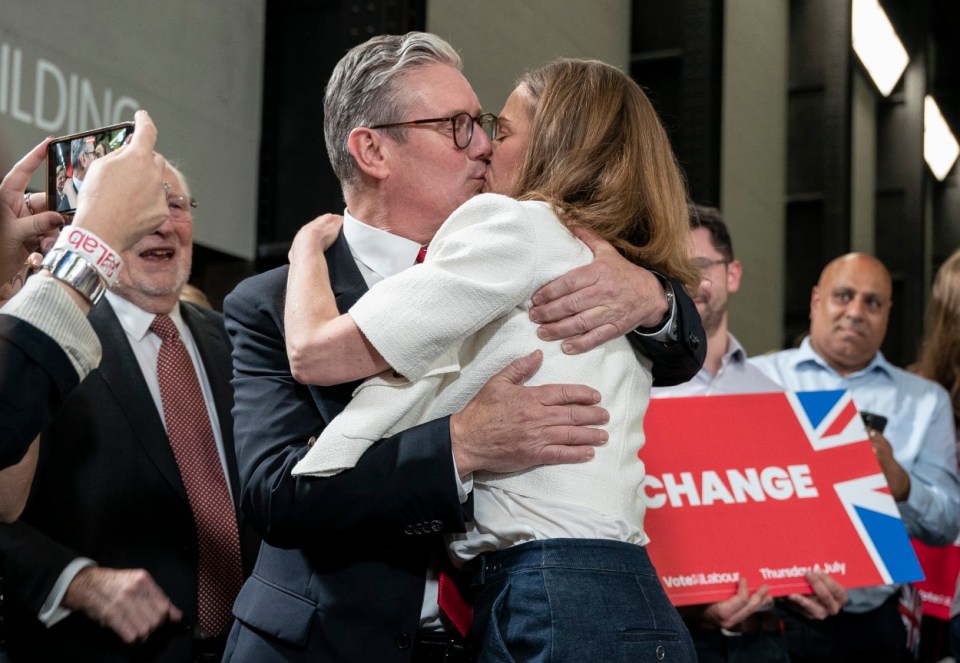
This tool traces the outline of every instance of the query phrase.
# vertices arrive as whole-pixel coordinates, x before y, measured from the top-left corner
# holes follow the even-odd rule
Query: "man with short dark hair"
[[[716,208],[690,205],[690,247],[693,259],[701,271],[700,288],[694,298],[707,335],[707,356],[702,369],[689,382],[671,387],[652,389],[652,398],[753,393],[781,391],[781,387],[748,362],[745,350],[729,330],[728,297],[739,290],[743,266],[736,258],[727,226]],[[702,663],[785,663],[789,658],[781,637],[779,619],[770,610],[772,599],[768,599],[766,585],[749,592],[745,581],[741,580],[736,594],[729,599],[711,604],[680,608]],[[846,599],[846,592],[838,583],[822,572],[809,572],[806,577],[813,592],[808,595],[796,594],[789,597],[793,608],[813,619],[822,619],[839,611]]]

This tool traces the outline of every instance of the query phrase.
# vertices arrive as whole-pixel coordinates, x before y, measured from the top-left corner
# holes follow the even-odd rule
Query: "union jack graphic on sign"
[[[646,443],[640,453],[648,473],[639,495],[646,512],[645,528],[652,541],[647,547],[669,596],[677,605],[722,600],[732,595],[740,578],[745,578],[751,591],[766,583],[774,596],[810,591],[803,574],[812,569],[826,571],[847,588],[921,580],[921,570],[854,403],[847,392],[833,391],[653,399],[645,418]]]

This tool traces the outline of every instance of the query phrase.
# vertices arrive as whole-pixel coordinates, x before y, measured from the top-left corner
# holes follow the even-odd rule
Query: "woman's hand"
[[[63,226],[63,219],[58,213],[47,211],[45,193],[25,194],[26,188],[32,175],[44,162],[47,145],[50,139],[46,139],[20,160],[0,182],[0,284],[11,284],[20,277],[20,285],[29,256],[41,248],[41,242],[46,249],[54,243],[58,229]]]
[[[128,144],[93,162],[90,167],[80,191],[73,225],[93,232],[116,252],[123,252],[145,236],[155,231],[165,220],[169,213],[162,180],[166,162],[154,149],[157,138],[157,129],[147,112],[140,109],[135,115],[135,130]]]
[[[324,214],[304,225],[298,232],[294,239],[288,254],[288,260],[292,264],[306,257],[314,257],[325,252],[339,236],[343,221],[343,216],[332,214]]]

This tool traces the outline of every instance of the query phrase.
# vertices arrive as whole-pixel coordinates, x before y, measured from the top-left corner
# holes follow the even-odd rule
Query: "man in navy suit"
[[[471,661],[475,653],[437,608],[441,532],[462,532],[472,515],[471,474],[474,470],[514,471],[545,463],[584,462],[603,439],[595,427],[604,417],[594,390],[577,385],[526,387],[522,383],[537,370],[535,358],[520,358],[491,379],[461,413],[418,426],[371,446],[353,469],[323,480],[290,475],[315,435],[349,402],[355,384],[323,388],[300,385],[292,378],[283,339],[286,267],[244,281],[225,301],[226,326],[234,346],[235,434],[244,510],[264,539],[257,564],[234,605],[236,618],[224,659],[230,661]],[[491,151],[478,99],[461,73],[457,52],[433,34],[376,37],[348,52],[335,69],[326,91],[324,120],[327,149],[347,204],[343,233],[324,254],[339,310],[346,311],[372,284],[410,266],[448,215],[482,188]],[[592,312],[586,317],[605,331],[581,336],[578,343],[598,343],[610,329],[665,325],[667,336],[636,337],[655,361],[654,375],[664,384],[690,378],[703,362],[703,333],[694,306],[677,285],[678,309],[672,310],[655,276],[609,255],[567,280],[576,286],[586,282],[612,285],[578,293]],[[569,299],[540,310],[552,321]],[[459,114],[467,114],[466,134],[456,127]],[[601,310],[630,319],[596,318]],[[550,294],[564,293],[567,287],[558,284]]]
[[[165,168],[168,214],[158,229],[122,253],[124,268],[117,286],[88,315],[103,349],[102,361],[65,400],[41,435],[39,460],[30,496],[20,521],[0,528],[9,655],[11,661],[163,661],[171,663],[221,659],[231,603],[243,579],[242,550],[252,559],[257,541],[237,520],[236,499],[230,492],[239,486],[232,434],[229,343],[219,313],[177,301],[191,266],[193,222],[186,183],[176,170]],[[167,341],[153,329],[156,318],[170,319],[186,355],[172,381],[198,384],[190,419],[210,418],[203,441],[192,432],[178,437],[184,444],[175,449],[171,403],[158,362]],[[218,514],[197,507],[191,488],[199,470],[202,481],[220,486]],[[232,577],[234,591],[219,601],[223,611],[219,633],[200,612],[216,610],[216,593],[204,593],[198,586],[230,587]],[[223,549],[214,564],[200,570],[210,545]]]

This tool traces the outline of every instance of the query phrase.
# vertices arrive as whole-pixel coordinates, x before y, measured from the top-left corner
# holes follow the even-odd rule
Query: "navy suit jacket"
[[[103,346],[103,362],[69,395],[42,434],[38,467],[25,513],[17,523],[0,527],[8,646],[13,661],[190,661],[196,616],[197,536],[188,499],[161,419],[124,332],[107,300],[103,300],[89,315]],[[77,612],[48,629],[35,618],[60,574],[70,561],[83,555],[107,568],[144,568],[184,614],[183,623],[160,628],[143,645],[127,646],[112,632]],[[236,492],[239,485],[232,436],[229,346],[220,314],[184,303],[182,314],[194,337],[212,389],[225,446],[231,484]],[[255,555],[258,540],[241,522],[241,539],[248,561]]]
[[[409,662],[421,610],[428,556],[441,550],[440,532],[462,532],[472,515],[472,497],[463,506],[459,503],[447,418],[429,422],[374,444],[352,469],[330,478],[293,477],[289,471],[307,453],[307,444],[349,401],[356,383],[325,388],[300,385],[291,376],[284,343],[283,315],[287,268],[282,267],[245,280],[224,301],[226,326],[233,345],[235,406],[234,417],[238,464],[242,487],[242,508],[264,539],[258,561],[235,604],[235,621],[224,661],[348,661]],[[338,309],[345,312],[367,289],[342,235],[325,254]],[[669,374],[690,377],[702,366],[703,352],[687,343],[665,344],[638,339]],[[676,283],[682,316],[681,333],[703,337],[696,309]]]

